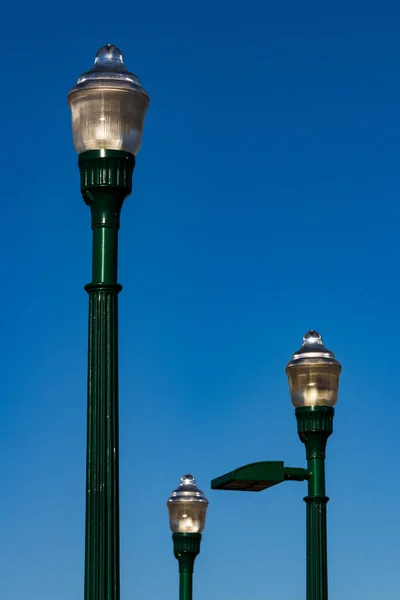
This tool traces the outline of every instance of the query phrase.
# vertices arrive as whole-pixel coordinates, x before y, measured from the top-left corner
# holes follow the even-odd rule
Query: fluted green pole
[[[196,556],[200,553],[201,534],[195,533],[173,533],[174,554],[179,563],[179,600],[192,600],[193,592],[193,579],[194,563]]]
[[[89,295],[88,405],[87,436],[86,513],[85,558],[85,600],[120,600],[119,486],[118,401],[118,295],[122,288],[117,281],[118,234],[120,213],[124,199],[130,194],[134,161],[133,155],[120,151],[87,151],[79,155],[79,165],[81,176],[81,193],[91,212],[93,240],[92,282],[85,287]]]
[[[326,495],[325,488],[325,451],[327,441],[333,430],[333,421],[334,411],[333,407],[317,406],[315,407],[302,407],[296,409],[299,437],[305,445],[308,465],[308,496],[304,498],[307,508],[307,600],[328,600],[327,544],[326,506],[329,499]]]

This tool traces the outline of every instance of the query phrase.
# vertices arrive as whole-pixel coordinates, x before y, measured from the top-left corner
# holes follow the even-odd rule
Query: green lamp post
[[[194,561],[199,552],[202,535],[205,525],[208,502],[202,491],[197,488],[193,475],[187,474],[182,477],[179,487],[173,491],[167,502],[170,526],[172,533],[174,554],[179,564],[179,600],[192,600]]]
[[[118,234],[122,204],[131,191],[135,156],[140,148],[146,111],[149,104],[149,98],[136,76],[125,68],[121,51],[113,45],[105,45],[96,55],[94,66],[79,78],[76,86],[69,92],[68,100],[71,110],[74,147],[78,153],[82,195],[85,202],[90,208],[93,234],[92,281],[85,288],[89,295],[88,405],[87,436],[85,565],[84,600],[120,600],[119,487],[118,402],[118,295],[122,288],[117,281]]]
[[[334,406],[337,402],[339,381],[341,366],[332,352],[325,348],[321,336],[315,331],[310,331],[304,336],[302,346],[293,356],[286,368],[289,384],[291,397],[295,410],[300,440],[304,443],[306,451],[308,479],[308,495],[304,498],[307,508],[307,600],[328,600],[326,507],[328,500],[325,490],[325,453],[327,441],[333,430]]]
[[[308,494],[304,499],[307,506],[306,520],[307,540],[307,600],[328,600],[326,509],[328,498],[325,491],[325,453],[327,441],[333,430],[334,406],[337,400],[341,366],[332,352],[326,349],[319,334],[310,330],[304,337],[302,346],[292,357],[286,368],[292,402],[295,407],[298,434],[306,449],[307,469],[286,467],[282,461],[265,461],[244,466],[213,480],[210,486],[215,489],[250,491],[260,491],[287,480],[298,481],[308,481]]]

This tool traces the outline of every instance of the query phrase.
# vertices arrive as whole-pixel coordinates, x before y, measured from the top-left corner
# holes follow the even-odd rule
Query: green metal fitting
[[[315,444],[321,440],[325,442],[322,451],[325,452],[326,441],[333,431],[333,426],[334,408],[325,406],[297,407],[295,412],[298,426],[298,432],[300,439],[306,446],[307,451],[317,451]]]
[[[82,197],[91,208],[93,236],[92,282],[85,287],[89,295],[88,403],[86,511],[85,559],[85,600],[120,600],[119,484],[118,363],[118,294],[122,288],[117,281],[118,247],[118,236],[120,213],[123,202],[131,191],[134,155],[119,151],[100,150],[86,152],[79,155]]]
[[[78,159],[81,177],[81,191],[84,202],[90,206],[92,221],[93,243],[92,282],[90,286],[102,284],[115,286],[116,291],[122,289],[117,283],[118,248],[118,232],[120,224],[120,214],[124,200],[131,193],[132,185],[132,176],[135,164],[135,159],[133,155],[122,151],[108,150],[92,150],[80,154]],[[87,291],[93,288],[87,287]]]
[[[95,198],[93,194],[97,194],[103,189],[113,189],[113,196],[117,194],[123,196],[122,202],[131,192],[132,188],[132,176],[135,164],[135,157],[131,154],[124,151],[114,150],[90,150],[80,154],[78,158],[81,180],[81,192],[85,202],[89,205],[94,202]]]
[[[193,580],[194,562],[197,555],[199,554],[202,535],[198,533],[172,533],[174,554],[179,563],[179,572],[180,576],[179,589],[179,600],[192,600],[193,590]]]
[[[307,480],[309,476],[308,473],[307,469],[301,468],[297,468],[285,467],[284,470],[284,477],[285,481],[297,481],[301,482]]]

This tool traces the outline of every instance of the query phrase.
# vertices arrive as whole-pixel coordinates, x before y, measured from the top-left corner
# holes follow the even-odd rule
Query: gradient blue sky
[[[192,471],[210,499],[208,522],[196,571],[196,600],[302,600],[305,596],[305,485],[288,483],[258,495],[209,491],[210,479],[249,461],[283,459],[292,466],[304,466],[304,450],[297,438],[284,367],[307,329],[316,328],[344,366],[334,432],[328,447],[330,600],[394,598],[399,596],[400,527],[399,430],[399,271],[400,5],[396,2],[264,2],[160,2],[23,2],[3,6],[0,27],[3,48],[1,109],[2,133],[1,338],[2,400],[0,406],[1,493],[0,566],[1,596],[10,600],[67,600],[83,598],[87,298],[82,286],[90,280],[91,238],[89,212],[80,197],[77,158],[72,145],[67,93],[104,43],[115,43],[123,50],[128,67],[139,75],[152,100],[134,179],[134,193],[124,206],[120,243],[120,355],[122,599],[177,599],[177,564],[173,557],[165,501],[183,473]]]

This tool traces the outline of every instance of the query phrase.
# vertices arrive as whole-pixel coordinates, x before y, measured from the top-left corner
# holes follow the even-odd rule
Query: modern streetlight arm
[[[334,407],[322,406],[296,408],[296,414],[299,437],[305,445],[308,465],[308,495],[304,499],[307,505],[307,600],[328,600],[327,546],[326,506],[329,499],[326,495],[325,488],[325,452],[327,441],[333,430]]]
[[[134,159],[133,155],[121,151],[98,150],[85,152],[79,155],[82,197],[91,208],[93,236],[92,282],[85,287],[89,295],[88,405],[87,445],[86,526],[85,571],[85,600],[119,600],[120,593],[119,526],[119,490],[118,397],[118,294],[122,288],[117,282],[117,261],[119,218],[124,199],[130,194]]]

